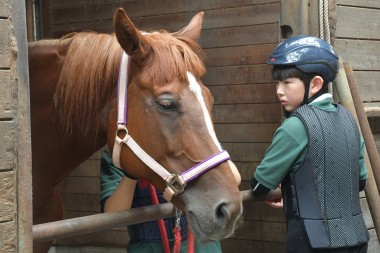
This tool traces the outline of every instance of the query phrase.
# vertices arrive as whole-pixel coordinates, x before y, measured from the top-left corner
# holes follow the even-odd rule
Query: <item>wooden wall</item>
[[[262,158],[281,119],[281,109],[276,99],[274,85],[271,81],[270,68],[265,63],[268,56],[278,43],[280,34],[279,28],[280,0],[249,0],[237,1],[223,0],[205,1],[201,0],[189,1],[182,0],[174,1],[91,1],[82,0],[72,1],[53,0],[45,2],[43,10],[43,38],[59,37],[72,31],[90,30],[112,33],[112,18],[116,8],[122,6],[138,28],[145,30],[160,29],[175,31],[186,25],[194,14],[201,10],[205,12],[202,35],[199,42],[208,56],[206,63],[207,72],[202,81],[210,88],[215,98],[215,103],[213,115],[218,137],[225,149],[229,151],[240,171],[243,181],[240,189],[249,189],[249,179]],[[286,226],[282,210],[274,210],[261,203],[245,204],[245,221],[233,237],[222,242],[224,252],[251,252],[256,249],[260,252],[279,252],[283,249]],[[63,184],[66,218],[96,213],[99,211],[99,180],[98,176],[99,152],[77,169]],[[111,247],[125,247],[127,240],[126,228],[120,228],[109,231],[57,241],[57,245],[95,245]]]
[[[378,82],[380,79],[380,16],[380,1],[372,0],[337,0],[337,23],[335,47],[344,61],[348,61],[352,65],[358,84],[361,97],[366,106],[378,106],[380,101],[380,93],[378,87]]]

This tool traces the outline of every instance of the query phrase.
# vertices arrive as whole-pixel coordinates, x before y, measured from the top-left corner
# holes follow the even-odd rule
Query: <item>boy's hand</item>
[[[282,197],[280,198],[268,200],[265,200],[265,203],[274,208],[283,208],[283,199]]]
[[[281,184],[277,189],[272,191],[272,192],[276,192],[276,194],[274,194],[270,197],[268,197],[265,201],[265,203],[274,208],[283,208],[283,200],[281,192]]]

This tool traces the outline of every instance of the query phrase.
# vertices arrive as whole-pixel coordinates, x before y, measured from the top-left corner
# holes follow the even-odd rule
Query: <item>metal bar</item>
[[[36,242],[49,241],[54,239],[58,239],[68,237],[96,232],[113,228],[125,225],[131,225],[163,218],[175,217],[175,213],[174,206],[170,203],[159,204],[161,205],[134,208],[124,211],[109,213],[104,213],[58,221],[35,225],[33,227],[33,240]],[[246,202],[251,201],[262,201],[266,199],[272,199],[279,198],[282,192],[278,190],[269,192],[267,195],[254,195],[251,190],[241,191],[242,200]]]

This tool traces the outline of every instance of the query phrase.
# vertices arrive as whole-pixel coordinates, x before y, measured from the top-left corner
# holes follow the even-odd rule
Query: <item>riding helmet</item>
[[[302,35],[291,37],[285,40],[278,45],[270,57],[267,63],[271,65],[292,65],[294,66],[303,72],[320,74],[328,80],[326,81],[332,82],[335,78],[338,71],[338,63],[339,59],[332,46],[324,40],[315,37]]]

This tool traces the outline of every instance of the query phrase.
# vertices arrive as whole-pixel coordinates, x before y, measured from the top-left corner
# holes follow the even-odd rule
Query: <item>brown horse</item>
[[[58,185],[69,173],[92,154],[106,144],[113,150],[117,126],[117,90],[118,76],[123,50],[130,56],[131,62],[129,71],[128,100],[128,133],[148,155],[173,174],[180,174],[222,150],[216,138],[211,121],[212,95],[199,79],[206,72],[202,60],[202,52],[196,41],[200,34],[203,13],[196,14],[186,28],[174,33],[162,31],[143,34],[138,31],[122,9],[117,9],[114,19],[115,35],[88,33],[77,33],[66,36],[59,40],[47,40],[31,43],[29,49],[33,175],[33,212],[34,224],[38,224],[62,219],[63,209]],[[238,189],[239,177],[232,162],[219,161],[213,169],[204,171],[189,183],[183,193],[173,195],[172,203],[186,213],[195,236],[202,241],[219,240],[232,234],[242,212],[242,200]],[[163,192],[169,183],[154,172],[125,145],[121,145],[120,160],[121,167],[132,176],[147,179]],[[34,252],[47,252],[51,242],[34,244]],[[119,138],[123,138],[126,133],[118,131]]]

